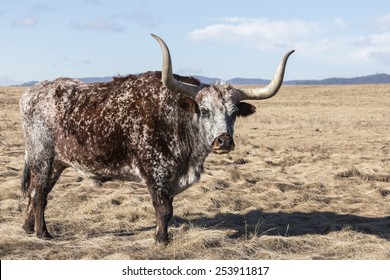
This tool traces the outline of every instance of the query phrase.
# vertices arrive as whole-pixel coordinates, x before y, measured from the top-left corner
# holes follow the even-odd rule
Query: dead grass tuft
[[[368,174],[360,171],[356,168],[354,167],[350,169],[339,173],[335,176],[338,178],[347,178],[358,177],[362,179],[362,180],[371,181],[386,182],[390,182],[390,175],[372,174]]]

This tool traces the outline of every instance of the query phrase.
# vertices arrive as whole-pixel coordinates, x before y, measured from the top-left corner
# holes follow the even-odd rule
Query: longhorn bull
[[[29,199],[24,229],[28,233],[35,232],[37,237],[47,239],[52,238],[47,228],[44,215],[47,202],[47,196],[56,183],[64,169],[73,167],[88,177],[101,182],[112,180],[142,180],[146,185],[151,196],[156,214],[156,241],[163,243],[168,242],[168,223],[173,213],[172,203],[175,196],[199,180],[205,159],[210,152],[226,153],[234,149],[234,125],[236,117],[248,116],[254,113],[256,108],[243,100],[270,98],[276,94],[282,84],[287,59],[293,51],[288,52],[282,59],[274,77],[267,87],[253,90],[241,90],[225,85],[206,85],[191,77],[184,77],[173,74],[170,53],[164,41],[156,35],[151,35],[159,42],[163,56],[162,72],[149,72],[142,74],[115,78],[112,82],[87,84],[74,79],[60,78],[50,82],[44,81],[34,86],[20,98],[20,105],[25,144],[25,161],[22,191]]]

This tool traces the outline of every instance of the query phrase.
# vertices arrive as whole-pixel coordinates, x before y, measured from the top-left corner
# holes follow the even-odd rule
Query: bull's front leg
[[[156,242],[163,244],[168,244],[170,240],[168,233],[168,224],[173,214],[173,208],[172,203],[173,201],[173,197],[169,197],[168,193],[166,189],[159,188],[156,192],[152,194],[153,205],[155,209],[156,213]]]

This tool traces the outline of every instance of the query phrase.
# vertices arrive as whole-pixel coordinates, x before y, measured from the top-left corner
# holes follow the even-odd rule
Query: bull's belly
[[[140,174],[138,167],[132,167],[128,165],[121,166],[117,168],[100,168],[99,170],[95,170],[92,168],[86,166],[79,163],[73,162],[68,162],[67,164],[74,168],[83,176],[98,182],[104,182],[113,180],[130,181],[140,182],[144,182],[144,180]]]

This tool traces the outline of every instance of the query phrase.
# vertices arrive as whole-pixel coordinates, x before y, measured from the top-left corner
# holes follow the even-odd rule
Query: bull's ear
[[[189,113],[194,114],[194,113],[199,114],[199,107],[197,103],[192,98],[188,97],[183,97],[178,100],[178,106],[183,110]]]
[[[244,102],[240,102],[237,106],[239,110],[237,113],[237,116],[241,116],[245,117],[250,115],[256,112],[256,107],[248,103]]]

